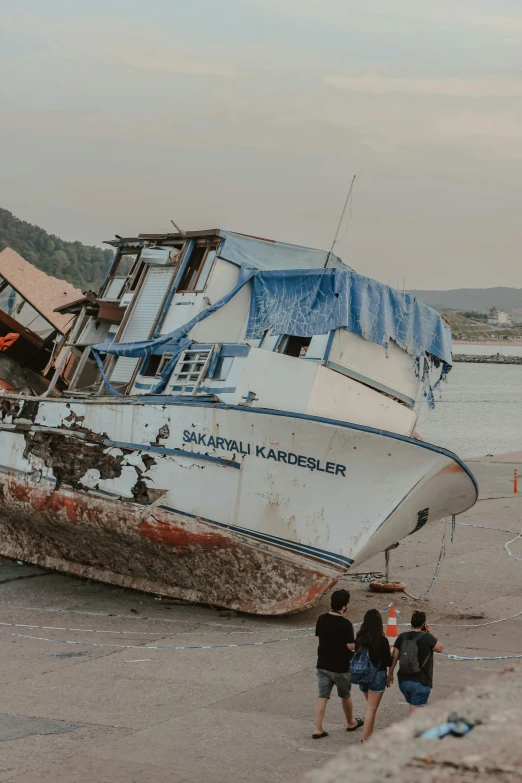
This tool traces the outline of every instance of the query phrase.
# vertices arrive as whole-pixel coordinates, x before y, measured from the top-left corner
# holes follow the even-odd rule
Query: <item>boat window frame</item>
[[[183,351],[176,364],[169,379],[169,384],[172,390],[182,396],[196,396],[200,385],[205,377],[211,360],[214,353],[215,346],[208,348],[195,348],[191,347]],[[201,363],[201,369],[198,371],[197,378],[190,377],[196,375],[196,369],[181,370],[184,365],[196,365]],[[202,355],[201,358],[189,358],[191,354]]]
[[[280,336],[280,340],[273,350],[278,353],[289,356],[293,358],[297,358],[304,359],[311,343],[312,337],[302,337],[285,334]],[[296,356],[287,352],[291,340],[303,342],[300,351],[305,347],[307,349],[302,357],[300,354]]]
[[[200,293],[204,292],[216,262],[219,243],[215,240],[203,240],[195,243],[190,254],[184,271],[183,271],[181,280],[176,292],[181,294],[190,293]],[[193,253],[201,248],[205,249],[199,263],[199,267],[192,287],[188,288],[182,288],[181,283],[191,268],[191,260]],[[214,257],[201,287],[201,283],[202,275],[210,252],[214,252]]]

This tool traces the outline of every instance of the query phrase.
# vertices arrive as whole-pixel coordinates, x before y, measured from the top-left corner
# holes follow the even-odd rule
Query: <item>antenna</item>
[[[327,258],[326,266],[328,266],[329,262],[337,240],[342,223],[350,198],[353,188],[356,177],[356,175],[354,175],[350,186],[344,206],[335,235],[334,239]]]
[[[178,232],[179,233],[182,235],[184,235],[187,233],[181,229],[175,222],[172,218],[170,221],[174,226]]]

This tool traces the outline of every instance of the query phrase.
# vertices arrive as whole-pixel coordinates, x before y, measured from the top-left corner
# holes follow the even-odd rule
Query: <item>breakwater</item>
[[[509,364],[522,365],[522,356],[506,355],[497,353],[492,355],[457,354],[453,354],[453,362],[482,363],[505,364]]]

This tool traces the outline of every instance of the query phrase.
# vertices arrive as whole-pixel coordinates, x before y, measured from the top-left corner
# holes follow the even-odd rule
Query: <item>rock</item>
[[[522,722],[522,667],[508,667],[500,674],[458,692],[453,696],[415,714],[412,718],[399,722],[373,736],[367,744],[355,745],[342,751],[322,768],[309,773],[302,779],[302,783],[345,783],[350,780],[362,783],[437,783],[522,783],[522,747],[520,741],[520,726]],[[452,711],[475,725],[465,737],[446,737],[442,739],[420,739],[417,734],[446,721]]]

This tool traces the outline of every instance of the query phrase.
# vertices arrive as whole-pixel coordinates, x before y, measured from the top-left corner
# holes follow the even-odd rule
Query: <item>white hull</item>
[[[72,401],[57,399],[24,401],[20,412],[5,416],[0,433],[0,554],[104,581],[261,614],[281,614],[306,608],[351,567],[394,544],[422,525],[469,509],[477,498],[476,484],[467,467],[449,452],[397,434],[311,416],[196,401],[187,403],[157,397],[136,399]]]

